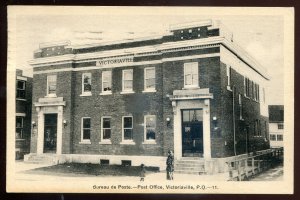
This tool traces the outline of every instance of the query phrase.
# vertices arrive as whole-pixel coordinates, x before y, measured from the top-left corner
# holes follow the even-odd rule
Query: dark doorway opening
[[[57,114],[45,114],[44,125],[44,153],[56,153],[57,134]]]

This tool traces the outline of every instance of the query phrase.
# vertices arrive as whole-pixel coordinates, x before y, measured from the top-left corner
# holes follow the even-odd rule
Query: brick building
[[[58,162],[83,162],[119,164],[129,162],[133,165],[145,164],[165,168],[165,159],[168,150],[174,150],[176,162],[180,163],[190,159],[205,163],[203,169],[207,171],[223,171],[225,162],[229,159],[257,150],[269,148],[268,135],[268,109],[265,99],[265,87],[268,77],[262,67],[233,41],[232,33],[226,30],[221,23],[208,20],[195,23],[172,25],[169,33],[164,35],[138,39],[82,46],[73,46],[68,42],[40,44],[40,49],[34,53],[34,60],[29,62],[33,67],[33,121],[36,125],[33,131],[31,145],[31,154],[27,156],[28,161],[35,156],[41,156],[50,153]]]
[[[283,147],[284,128],[284,106],[282,105],[269,105],[269,123],[270,141],[270,146],[273,147]]]
[[[31,77],[23,76],[23,71],[18,69],[16,71],[16,120],[15,151],[16,159],[20,159],[23,158],[24,154],[28,154],[30,151],[30,146],[31,126],[31,118],[32,100],[31,102],[32,96],[32,79]]]

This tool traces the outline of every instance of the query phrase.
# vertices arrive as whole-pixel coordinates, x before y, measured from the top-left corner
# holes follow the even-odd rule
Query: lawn
[[[141,170],[140,166],[134,166],[112,165],[105,165],[86,163],[63,163],[65,164],[60,164],[52,166],[38,168],[26,171],[26,173],[34,174],[57,175],[75,176],[79,175],[88,176],[140,176],[140,172]],[[146,173],[148,174],[152,173],[159,172],[159,168],[157,167],[146,167]]]

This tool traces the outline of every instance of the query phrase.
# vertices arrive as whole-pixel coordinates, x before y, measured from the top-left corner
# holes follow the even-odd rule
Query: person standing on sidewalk
[[[168,155],[166,163],[167,167],[166,169],[167,175],[167,180],[173,180],[174,164],[174,158],[173,153],[170,149],[170,151],[168,151]]]
[[[141,164],[140,178],[140,181],[144,181],[144,179],[146,175],[144,174],[146,174],[145,165],[143,164]]]

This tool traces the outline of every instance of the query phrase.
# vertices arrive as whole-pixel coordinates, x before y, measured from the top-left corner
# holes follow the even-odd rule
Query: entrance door
[[[182,110],[182,156],[185,157],[203,157],[203,110],[201,109],[194,109],[192,110]]]
[[[57,132],[57,114],[45,114],[44,129],[44,153],[56,153]]]

